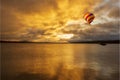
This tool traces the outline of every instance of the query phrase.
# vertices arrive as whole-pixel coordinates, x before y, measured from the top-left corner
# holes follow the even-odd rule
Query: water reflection
[[[44,44],[2,44],[2,53],[1,57],[2,63],[2,80],[119,80],[118,64],[119,58],[118,59],[119,53],[118,51],[119,49],[118,45],[110,45],[106,46],[92,45],[68,44],[50,44],[52,45]]]

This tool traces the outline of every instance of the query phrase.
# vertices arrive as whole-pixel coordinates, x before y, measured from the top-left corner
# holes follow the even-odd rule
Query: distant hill
[[[80,43],[84,43],[95,44],[99,44],[103,45],[110,44],[119,44],[120,42],[120,40],[98,40],[94,41],[73,41],[75,42],[68,41],[71,43],[75,43],[73,44],[77,43],[76,44]]]
[[[80,43],[86,44],[84,43],[89,44],[99,44],[103,45],[110,44],[119,44],[120,42],[120,40],[100,40],[102,41],[99,40],[97,41],[78,41],[74,42],[76,41],[72,42],[73,41],[65,42],[38,42],[24,41],[0,41],[2,43],[35,43],[46,44],[44,43],[51,44],[69,44],[67,43],[72,44],[82,44]]]
[[[45,44],[43,43],[52,44],[58,44],[67,43],[69,42],[38,42],[26,41],[0,41],[2,43],[36,43]]]

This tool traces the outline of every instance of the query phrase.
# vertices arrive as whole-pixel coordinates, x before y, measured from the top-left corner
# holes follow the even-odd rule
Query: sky
[[[1,36],[1,40],[5,40],[12,41],[12,40],[23,41],[44,42],[48,42],[67,41],[78,41],[97,40],[114,40],[119,39],[119,34],[120,34],[119,30],[120,17],[119,13],[120,5],[119,0],[21,0],[1,0],[1,4],[0,8],[1,12],[1,20],[0,25],[1,30],[0,34]],[[95,19],[94,20],[90,25],[85,21],[83,17],[86,12],[90,12],[94,14],[95,15]]]

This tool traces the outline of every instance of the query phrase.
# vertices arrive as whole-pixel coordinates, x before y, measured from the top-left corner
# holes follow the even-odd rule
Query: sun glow
[[[66,39],[66,40],[70,39],[75,35],[73,34],[60,34],[59,33],[58,38],[62,39]]]

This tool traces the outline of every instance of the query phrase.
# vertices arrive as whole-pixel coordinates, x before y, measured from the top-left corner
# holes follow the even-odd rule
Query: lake
[[[119,80],[119,45],[117,44],[107,44],[109,45],[104,46],[97,44],[47,44],[27,43],[1,43],[1,79],[4,80]]]

